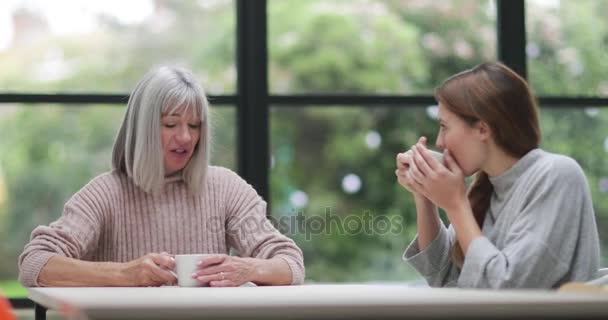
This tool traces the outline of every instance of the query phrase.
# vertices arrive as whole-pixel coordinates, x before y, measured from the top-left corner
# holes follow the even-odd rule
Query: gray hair
[[[175,67],[161,66],[146,73],[131,93],[124,118],[114,144],[112,158],[112,168],[128,175],[136,185],[146,192],[153,193],[161,190],[164,183],[165,175],[161,137],[160,119],[163,114],[173,114],[179,107],[194,108],[195,114],[201,119],[200,138],[191,159],[181,173],[191,193],[196,194],[201,192],[209,163],[210,141],[209,127],[210,123],[207,100],[204,91],[189,71]]]

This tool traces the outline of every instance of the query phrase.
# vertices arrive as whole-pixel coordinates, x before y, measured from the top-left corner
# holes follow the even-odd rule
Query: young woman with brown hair
[[[432,157],[426,146],[426,138],[422,137],[409,151],[397,155],[397,175],[399,183],[414,195],[417,212],[418,235],[405,251],[404,258],[423,275],[431,286],[453,286],[475,288],[555,288],[568,281],[586,281],[595,277],[599,262],[599,243],[591,197],[586,178],[577,162],[566,156],[554,154],[538,149],[541,138],[537,107],[526,82],[509,68],[499,63],[485,63],[448,78],[434,93],[439,105],[440,130],[435,144],[445,152],[443,164]],[[438,206],[446,212],[450,225],[447,229],[437,214]],[[476,179],[466,191],[465,177],[474,174]]]

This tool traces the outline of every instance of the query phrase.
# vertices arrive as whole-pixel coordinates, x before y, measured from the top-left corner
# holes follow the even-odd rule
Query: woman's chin
[[[466,177],[470,177],[475,175],[475,174],[480,171],[478,170],[474,170],[466,169],[462,168],[463,175]]]
[[[171,176],[176,174],[185,168],[185,166],[181,167],[169,168],[165,168],[165,177]]]

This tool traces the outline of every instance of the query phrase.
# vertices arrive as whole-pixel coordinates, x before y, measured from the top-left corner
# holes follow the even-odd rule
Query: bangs
[[[173,115],[183,110],[184,113],[188,113],[190,110],[194,110],[194,114],[202,121],[206,120],[201,118],[203,114],[203,102],[194,88],[187,86],[183,86],[180,88],[175,88],[167,93],[163,101],[161,111],[163,115]]]

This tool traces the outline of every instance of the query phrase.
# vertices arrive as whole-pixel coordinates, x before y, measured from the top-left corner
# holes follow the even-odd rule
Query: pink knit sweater
[[[165,251],[174,254],[215,253],[228,253],[231,247],[236,249],[240,256],[263,258],[281,257],[287,262],[292,271],[292,284],[302,284],[304,276],[303,254],[294,242],[276,230],[266,217],[266,203],[259,197],[254,189],[235,173],[225,168],[209,166],[204,189],[200,196],[188,195],[185,183],[178,177],[168,178],[161,193],[153,195],[143,192],[125,175],[117,171],[112,171],[96,177],[72,197],[65,205],[63,215],[48,226],[39,226],[33,230],[30,241],[19,258],[20,282],[25,286],[37,286],[38,274],[52,256],[59,255],[82,260],[124,262],[138,258],[148,253]]]

